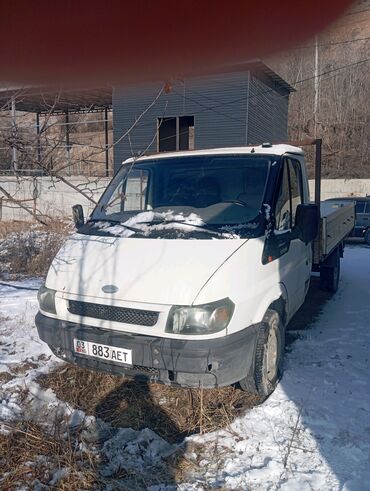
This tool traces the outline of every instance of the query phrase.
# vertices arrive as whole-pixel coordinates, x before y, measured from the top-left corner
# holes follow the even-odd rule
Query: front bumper
[[[56,355],[65,360],[84,368],[116,374],[122,374],[145,379],[166,384],[187,387],[200,387],[209,388],[230,385],[248,376],[253,377],[254,360],[257,326],[253,325],[241,331],[224,337],[206,340],[190,340],[162,338],[144,335],[123,333],[118,331],[100,329],[95,327],[69,322],[48,317],[39,312],[36,316],[36,324],[40,338],[49,345]],[[73,338],[124,348],[132,349],[133,365],[129,366],[76,354],[73,350]]]

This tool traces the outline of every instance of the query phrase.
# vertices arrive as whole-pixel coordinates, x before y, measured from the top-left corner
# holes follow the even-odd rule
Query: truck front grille
[[[139,372],[146,373],[155,375],[159,375],[159,370],[153,367],[146,367],[138,365],[133,365],[132,369],[136,371],[141,371]]]
[[[73,314],[85,317],[89,317],[104,320],[109,320],[122,323],[149,326],[153,326],[157,323],[159,312],[128,308],[100,304],[69,300],[68,302],[68,311]]]

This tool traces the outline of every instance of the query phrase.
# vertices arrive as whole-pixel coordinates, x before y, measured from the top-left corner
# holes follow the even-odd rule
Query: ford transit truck
[[[86,221],[80,204],[73,208],[77,232],[68,238],[54,259],[38,295],[40,309],[35,319],[39,335],[61,359],[88,369],[143,378],[171,385],[209,388],[238,383],[242,389],[266,397],[273,391],[282,375],[286,325],[305,300],[313,270],[320,273],[321,288],[335,292],[338,287],[344,240],[352,231],[355,217],[353,202],[338,208],[328,203],[311,203],[304,154],[301,148],[285,144],[164,153],[126,160],[107,187],[96,207]]]

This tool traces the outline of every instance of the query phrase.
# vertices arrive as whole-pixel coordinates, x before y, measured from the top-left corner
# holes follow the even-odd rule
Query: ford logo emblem
[[[115,293],[120,289],[117,286],[113,285],[105,285],[102,287],[102,291],[105,293]]]

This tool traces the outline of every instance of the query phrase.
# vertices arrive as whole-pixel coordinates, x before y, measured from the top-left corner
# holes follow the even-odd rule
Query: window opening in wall
[[[194,149],[194,116],[182,116],[180,117],[172,117],[158,118],[157,122],[158,128],[157,148],[159,152],[182,150],[190,150]]]

